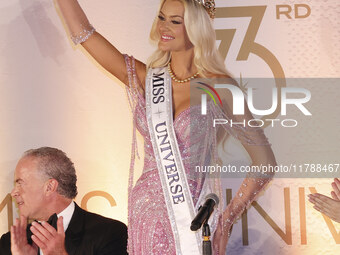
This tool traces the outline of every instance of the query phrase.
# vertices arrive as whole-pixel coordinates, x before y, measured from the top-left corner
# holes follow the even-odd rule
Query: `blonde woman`
[[[134,170],[135,144],[133,148],[129,182],[128,249],[129,254],[201,254],[201,233],[190,231],[190,223],[197,211],[198,206],[203,203],[207,193],[216,192],[222,201],[219,179],[207,179],[204,174],[190,171],[191,166],[212,163],[216,160],[216,136],[220,137],[221,130],[216,130],[207,124],[207,118],[200,118],[200,107],[190,106],[190,83],[195,78],[229,78],[224,63],[215,46],[215,35],[212,23],[215,11],[215,4],[213,0],[161,0],[159,10],[151,30],[151,39],[158,43],[158,48],[146,64],[120,52],[93,28],[76,0],[56,0],[74,42],[83,46],[96,61],[126,85],[133,110],[134,122],[134,136],[136,128],[145,138],[145,155],[143,172],[134,187],[132,183]],[[270,178],[246,178],[235,197],[222,213],[222,206],[216,209],[211,221],[211,227],[214,232],[213,243],[214,254],[225,254],[228,237],[232,224],[263,188]],[[252,164],[275,164],[275,160],[269,144],[261,131],[230,127],[223,129],[240,140],[252,159]],[[211,116],[231,118],[227,109],[231,101],[231,95],[224,93],[222,97],[226,108],[220,108],[208,102],[208,111]],[[245,118],[251,117],[248,111]]]

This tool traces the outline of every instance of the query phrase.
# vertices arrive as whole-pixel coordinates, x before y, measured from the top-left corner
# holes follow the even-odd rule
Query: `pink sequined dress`
[[[131,106],[133,110],[133,120],[134,124],[133,137],[132,153],[129,182],[128,221],[128,251],[130,255],[138,254],[171,255],[175,255],[176,253],[172,231],[163,194],[163,192],[147,124],[145,102],[144,96],[137,89],[140,84],[136,75],[134,59],[125,55],[129,79],[128,95]],[[193,172],[191,166],[198,165],[205,165],[210,162],[216,149],[216,133],[212,128],[207,127],[207,121],[201,117],[200,113],[200,107],[191,106],[179,114],[174,121],[174,128],[186,173],[193,201],[196,207],[201,204],[200,200],[208,193],[213,192],[221,196],[220,180],[216,178],[206,178],[204,174]],[[232,212],[232,218],[228,219],[231,224],[235,220],[252,201],[257,193],[263,188],[268,180],[261,179],[261,181],[248,179],[243,184],[237,198],[230,203],[229,208]],[[136,128],[144,138],[144,165],[141,177],[137,181],[133,187],[134,169],[134,164],[136,152]],[[216,226],[221,209],[215,213],[211,223]],[[250,137],[238,138],[244,140]],[[209,107],[210,110],[214,110],[213,107]],[[219,114],[217,109],[215,115]],[[201,118],[195,118],[196,115]]]

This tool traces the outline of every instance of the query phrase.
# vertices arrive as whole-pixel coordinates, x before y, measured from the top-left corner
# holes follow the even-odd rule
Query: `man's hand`
[[[42,222],[42,226],[38,223],[34,222],[32,224],[31,230],[33,234],[32,239],[37,246],[41,249],[44,255],[67,255],[65,248],[65,236],[63,224],[63,218],[59,216],[57,223],[57,230],[50,225],[46,222]]]
[[[21,215],[20,220],[18,219],[15,220],[15,224],[11,227],[11,249],[12,255],[36,255],[38,251],[38,249],[36,245],[35,244],[31,245],[28,244],[26,231],[27,225],[27,218]]]
[[[340,201],[339,201],[318,193],[314,193],[309,195],[309,201],[314,204],[313,208],[320,212],[324,214],[333,220],[340,223]]]

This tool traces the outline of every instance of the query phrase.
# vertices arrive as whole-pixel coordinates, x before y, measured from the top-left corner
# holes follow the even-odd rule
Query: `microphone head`
[[[190,229],[193,231],[195,231],[201,228],[202,224],[209,219],[210,216],[214,209],[214,206],[218,205],[219,201],[219,199],[217,195],[213,193],[209,193],[205,198],[205,203],[199,209],[197,214],[191,223]]]
[[[207,195],[205,199],[207,199],[205,200],[211,199],[215,201],[215,205],[216,207],[219,203],[219,198],[218,197],[215,193],[211,193]]]

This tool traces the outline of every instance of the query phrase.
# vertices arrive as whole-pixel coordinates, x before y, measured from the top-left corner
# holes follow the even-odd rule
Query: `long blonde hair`
[[[210,18],[207,12],[200,4],[193,0],[176,0],[183,3],[185,9],[184,16],[184,24],[190,41],[194,46],[194,64],[198,70],[199,74],[203,77],[207,77],[208,74],[212,74],[229,75],[225,67],[224,62],[216,47],[216,35]],[[147,62],[147,68],[163,67],[167,65],[171,59],[171,53],[167,51],[162,51],[158,48],[150,57]],[[160,41],[160,36],[157,30],[157,16],[151,28],[150,37],[151,42],[156,44]],[[160,11],[166,0],[161,0],[159,10]]]

